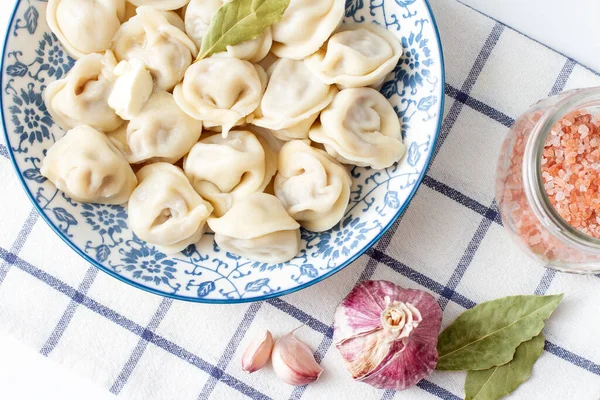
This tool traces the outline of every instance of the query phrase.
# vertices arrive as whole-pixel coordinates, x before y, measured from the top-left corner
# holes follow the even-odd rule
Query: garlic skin
[[[324,370],[316,361],[310,348],[305,344],[297,339],[291,332],[276,341],[272,354],[272,365],[277,376],[286,383],[296,386],[302,386],[310,383],[316,381]]]
[[[387,281],[365,281],[356,286],[337,308],[334,319],[334,334],[333,341],[343,358],[345,365],[355,380],[383,389],[403,390],[413,386],[433,372],[438,361],[437,342],[442,320],[442,312],[434,297],[423,291],[403,288]]]
[[[252,373],[264,367],[269,360],[274,345],[274,341],[271,332],[267,330],[264,335],[258,336],[251,340],[247,348],[242,357],[242,368],[245,372]]]

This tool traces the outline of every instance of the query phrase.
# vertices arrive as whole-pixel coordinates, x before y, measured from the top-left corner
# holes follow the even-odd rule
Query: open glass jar
[[[504,141],[497,169],[496,194],[500,212],[505,227],[510,234],[526,252],[557,270],[576,273],[600,273],[600,240],[573,227],[562,218],[549,199],[542,174],[542,163],[545,145],[553,127],[564,117],[579,110],[583,110],[592,115],[598,115],[600,111],[600,88],[572,90],[543,100],[534,105],[517,120]]]

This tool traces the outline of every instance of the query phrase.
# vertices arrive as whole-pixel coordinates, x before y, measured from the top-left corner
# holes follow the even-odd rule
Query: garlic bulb
[[[424,291],[402,288],[388,281],[365,281],[356,286],[337,308],[334,319],[334,334],[333,341],[343,357],[344,362],[354,379],[382,389],[403,390],[415,385],[435,369],[438,359],[437,342],[442,320],[442,312],[434,297]]]
[[[304,343],[300,341],[294,336],[293,331],[277,340],[273,349],[272,356],[272,364],[275,372],[278,377],[285,382],[291,385],[300,386],[316,381],[324,370],[316,361],[310,348]]]

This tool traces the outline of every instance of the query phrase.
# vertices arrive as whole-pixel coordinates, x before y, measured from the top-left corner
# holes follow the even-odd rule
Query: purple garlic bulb
[[[427,292],[403,288],[387,281],[364,281],[356,286],[341,303],[336,310],[334,322],[334,342],[344,360],[345,365],[355,380],[383,389],[403,390],[413,386],[426,377],[435,369],[438,360],[437,343],[442,321],[442,312],[435,298]]]

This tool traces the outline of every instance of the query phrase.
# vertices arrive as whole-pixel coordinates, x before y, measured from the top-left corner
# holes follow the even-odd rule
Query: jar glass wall
[[[574,90],[541,100],[518,118],[504,141],[497,169],[496,194],[500,213],[505,227],[513,239],[528,253],[551,267],[562,271],[578,273],[600,273],[600,240],[586,234],[572,227],[562,218],[551,203],[546,193],[545,183],[542,177],[542,156],[547,139],[556,123],[568,114],[580,110],[584,110],[593,115],[600,111],[600,88]]]

